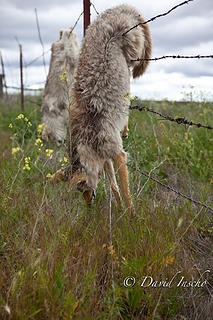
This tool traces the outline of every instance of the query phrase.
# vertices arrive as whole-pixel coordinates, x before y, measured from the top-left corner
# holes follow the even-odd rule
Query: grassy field
[[[129,137],[124,143],[128,156],[128,164],[130,175],[131,191],[137,216],[131,218],[125,208],[119,212],[104,175],[99,183],[95,203],[88,208],[77,191],[70,192],[68,183],[61,183],[53,186],[48,183],[49,177],[58,169],[67,163],[66,147],[59,149],[50,143],[46,144],[41,140],[40,113],[40,106],[28,101],[23,116],[17,97],[10,97],[8,101],[0,101],[0,161],[1,165],[0,186],[0,319],[89,319],[191,319],[210,320],[213,313],[213,222],[211,211],[186,200],[140,173],[144,172],[194,199],[213,207],[213,131],[201,128],[189,127],[162,120],[157,116],[147,112],[130,111],[130,130]],[[205,101],[195,103],[192,96],[189,102],[148,101],[135,101],[136,104],[143,104],[160,112],[213,126],[213,104]],[[30,97],[39,104],[41,97]]]

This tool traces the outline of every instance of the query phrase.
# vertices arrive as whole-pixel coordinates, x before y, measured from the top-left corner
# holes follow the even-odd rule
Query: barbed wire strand
[[[48,49],[48,50],[42,53],[43,54],[36,57],[28,63],[24,65],[26,66],[24,67],[28,67],[29,66],[45,55],[50,51],[51,51],[51,48]],[[83,12],[80,13],[82,14],[80,14],[72,28],[72,32],[74,30],[76,26],[80,19],[80,18],[83,14]]]
[[[43,40],[42,40],[40,28],[38,15],[37,10],[37,8],[35,8],[36,23],[38,32],[39,39],[42,47],[42,53],[43,63],[45,74],[47,74],[46,71],[46,65],[44,51],[45,53],[44,48]]]
[[[122,36],[126,35],[128,33],[132,30],[136,28],[141,25],[146,24],[155,20],[159,18],[167,15],[179,7],[189,3],[190,2],[195,0],[188,0],[186,1],[185,1],[173,7],[169,10],[166,12],[153,17],[150,19],[144,22],[139,23],[136,25],[132,27],[123,33]]]
[[[76,21],[72,28],[72,32],[74,30],[78,23],[80,19],[84,12],[85,11],[82,11]]]
[[[99,15],[99,13],[96,8],[94,4],[91,2],[90,3],[90,4],[94,9],[97,15]]]
[[[42,88],[34,88],[36,89],[28,88],[24,88],[24,91],[41,91],[44,89]],[[4,85],[2,86],[6,88],[6,89],[9,88],[10,89],[21,90],[21,88],[20,87]]]
[[[179,59],[200,59],[213,58],[213,55],[186,55],[188,56],[180,55],[164,55],[166,56],[157,57],[148,59],[146,58],[142,59],[138,58],[134,60],[130,60],[133,61],[156,61],[168,58]]]
[[[186,120],[184,117],[173,118],[170,116],[161,114],[161,113],[149,108],[145,106],[130,106],[129,108],[130,110],[147,111],[157,115],[161,117],[165,120],[171,121],[172,122],[176,122],[178,124],[182,124],[190,126],[198,126],[196,127],[201,128],[211,129],[212,131],[213,127],[206,125],[204,125],[200,123],[195,123],[191,121]]]
[[[46,55],[51,49],[49,49],[43,53],[41,53],[43,54],[35,58],[31,61],[29,63],[25,64],[25,67],[27,67],[34,63],[35,62],[42,57],[44,56],[42,55]]]
[[[203,207],[207,209],[208,209],[213,212],[213,208],[204,203],[201,202],[197,200],[193,199],[179,191],[168,185],[160,181],[155,178],[154,178],[149,174],[134,167],[129,164],[127,165],[132,168],[134,170],[147,177],[151,180],[157,183],[167,189],[188,200],[191,202],[195,203],[195,204]]]

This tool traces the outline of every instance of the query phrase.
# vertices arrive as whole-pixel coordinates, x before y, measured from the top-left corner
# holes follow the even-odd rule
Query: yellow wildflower
[[[28,163],[25,163],[24,168],[23,166],[23,170],[27,170],[27,171],[31,170],[31,169]]]
[[[32,124],[29,120],[27,124],[29,128],[30,126],[31,128]]]
[[[113,248],[113,244],[112,246],[108,246],[109,253],[112,255],[116,252],[115,251]]]
[[[35,145],[41,147],[43,146],[43,143],[41,139],[39,138],[37,138],[35,142]]]
[[[66,80],[64,81],[68,82],[68,80],[66,72],[62,73],[59,77],[59,81],[61,81]]]
[[[43,124],[39,124],[37,127],[37,130],[38,134],[41,134],[43,130],[43,128],[47,125],[45,123],[41,123]]]
[[[67,163],[68,161],[67,157],[64,157],[64,163]]]
[[[24,121],[28,122],[28,118],[26,117],[25,116]]]
[[[12,148],[12,155],[14,155],[15,156],[17,152],[21,151],[23,150],[19,147],[14,148],[16,147]]]
[[[166,265],[172,264],[174,261],[175,257],[171,257],[167,256],[164,258],[163,259],[163,263]]]
[[[106,246],[106,244],[104,244],[103,243],[102,248],[105,248]]]
[[[24,115],[22,113],[20,114],[16,117],[16,120],[24,119]]]
[[[23,170],[25,170],[29,171],[31,169],[29,164],[31,159],[30,157],[26,157],[24,158],[25,164],[23,168]]]
[[[24,161],[25,159],[25,163],[29,163],[31,158],[29,157],[25,157]]]
[[[51,178],[52,176],[51,172],[50,174],[49,172],[46,176],[47,178]]]
[[[8,127],[11,128],[13,128],[13,124],[11,122]]]
[[[53,150],[51,149],[47,149],[45,150],[47,157],[52,157]]]

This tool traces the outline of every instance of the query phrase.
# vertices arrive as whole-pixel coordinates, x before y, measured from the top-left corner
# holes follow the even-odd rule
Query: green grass
[[[0,188],[0,309],[1,319],[121,319],[210,319],[213,303],[211,298],[213,281],[212,271],[213,251],[212,212],[181,198],[176,194],[162,187],[138,172],[145,172],[193,198],[212,206],[213,194],[213,130],[184,126],[161,120],[156,116],[146,112],[130,111],[130,136],[124,143],[128,158],[131,191],[137,216],[131,218],[125,210],[117,210],[115,200],[111,201],[108,182],[102,177],[98,187],[95,203],[89,209],[84,203],[80,194],[76,191],[70,192],[68,184],[49,185],[47,175],[53,173],[63,165],[66,148],[58,149],[53,143],[43,144],[37,140],[40,136],[37,127],[40,122],[40,107],[32,103],[27,103],[24,118],[16,119],[20,113],[19,103],[15,96],[6,101],[0,101],[0,158],[1,165]],[[192,98],[190,102],[148,101],[136,101],[163,113],[188,119],[213,126],[213,103],[204,102],[193,102]],[[208,279],[208,284],[201,287],[176,287],[182,276],[185,281]],[[170,288],[156,286],[162,280],[169,282],[176,273],[177,275]],[[145,276],[153,277],[153,286],[140,287]],[[125,277],[135,277],[135,287],[124,287]],[[46,149],[53,149],[53,157]],[[40,97],[34,97],[35,102],[40,102]],[[211,272],[204,273],[208,268]]]

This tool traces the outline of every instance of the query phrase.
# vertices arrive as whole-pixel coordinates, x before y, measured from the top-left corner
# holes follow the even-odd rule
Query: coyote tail
[[[144,47],[143,49],[140,57],[137,58],[141,59],[150,59],[151,57],[152,45],[152,41],[150,32],[148,24],[141,24],[139,27],[144,36]],[[133,78],[136,78],[141,76],[145,71],[149,63],[149,61],[147,60],[142,60],[138,62],[135,62],[132,72]],[[138,19],[138,23],[144,23],[144,19],[140,16]]]

